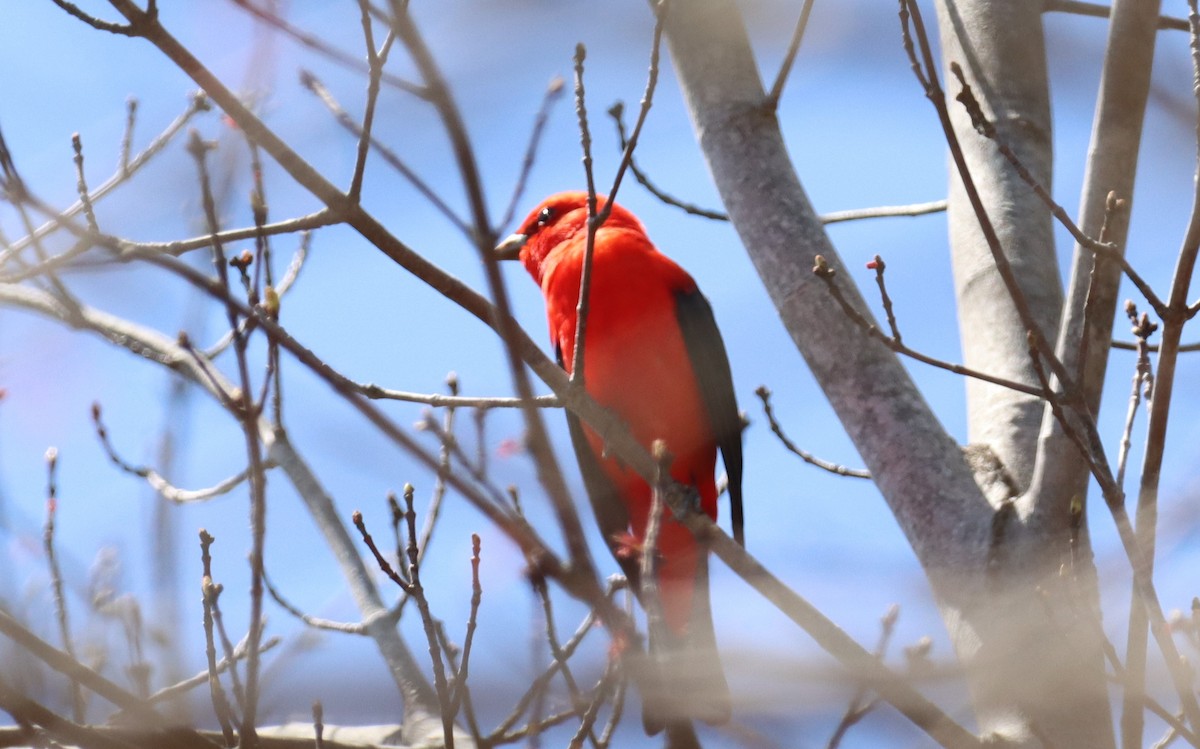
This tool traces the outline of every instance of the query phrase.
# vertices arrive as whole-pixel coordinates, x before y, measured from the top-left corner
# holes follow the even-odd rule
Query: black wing
[[[743,463],[741,438],[742,424],[736,401],[727,354],[709,303],[698,290],[678,293],[676,297],[676,312],[685,344],[727,473],[733,534],[736,541],[744,546],[742,486]]]
[[[637,560],[626,553],[622,553],[620,538],[629,532],[628,512],[616,488],[602,468],[596,455],[587,439],[579,418],[569,410],[565,411],[575,453],[594,514],[605,541],[614,557],[620,565],[633,591],[640,592],[639,579],[640,568]],[[555,350],[556,359],[560,367],[564,365],[561,349],[556,345]]]

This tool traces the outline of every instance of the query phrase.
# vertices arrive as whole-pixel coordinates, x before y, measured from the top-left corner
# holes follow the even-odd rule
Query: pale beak
[[[502,260],[514,260],[518,259],[520,251],[528,239],[528,235],[522,234],[512,234],[505,239],[495,248],[494,252],[497,259]]]

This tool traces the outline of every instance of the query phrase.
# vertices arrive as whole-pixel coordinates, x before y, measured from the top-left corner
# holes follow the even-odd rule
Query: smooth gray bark
[[[1054,585],[1035,555],[1032,566],[1021,552],[1044,538],[1019,524],[1008,504],[998,516],[975,481],[958,445],[947,435],[894,356],[848,321],[812,270],[814,255],[823,255],[833,268],[841,267],[790,163],[774,112],[768,108],[739,13],[731,0],[697,0],[672,6],[667,27],[669,45],[699,141],[731,219],[787,329],[857,447],[928,576],[960,660],[965,664],[980,730],[1019,744],[1112,747],[1112,733],[1091,605],[1074,597],[1074,585]],[[1036,401],[987,390],[974,390],[975,436],[997,442],[1024,482],[1028,482],[1041,411]],[[1020,225],[1027,217],[1014,208],[996,217],[1003,237],[1022,237],[1019,262],[1045,329],[1053,331],[1061,298],[1043,209],[1036,212],[1037,234],[1022,235]],[[1011,377],[1032,382],[1024,331],[1011,313],[998,331],[998,340],[979,347],[976,357]],[[977,324],[998,314],[986,305],[1008,302],[978,254],[964,253],[959,285]],[[1031,152],[1048,179],[1049,120],[1044,90],[1021,103],[1022,111],[1039,112]],[[997,179],[995,201],[1025,205],[1023,192]],[[842,270],[836,280],[854,305],[864,308],[852,279]],[[976,55],[992,55],[989,41],[974,45]],[[1037,37],[1018,53],[1025,56],[1041,44]],[[1090,569],[1090,554],[1080,554],[1079,567]],[[1072,539],[1064,532],[1053,536],[1066,547]],[[1035,67],[1031,78],[1045,88],[1044,69],[1039,79]],[[1049,589],[1056,605],[1046,606],[1042,597]],[[986,157],[984,169],[997,169],[996,161]],[[980,158],[989,156],[982,145],[973,149]],[[1026,126],[1017,118],[1008,129]],[[914,81],[914,102],[921,95]]]

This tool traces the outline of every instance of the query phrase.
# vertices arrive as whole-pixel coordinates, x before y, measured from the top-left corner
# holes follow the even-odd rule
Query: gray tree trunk
[[[1067,525],[1043,528],[1024,523],[1011,502],[1014,492],[984,496],[961,449],[946,433],[891,351],[866,336],[849,321],[812,271],[814,255],[823,255],[835,270],[842,267],[793,170],[774,112],[769,109],[739,13],[732,0],[693,0],[671,6],[667,27],[669,46],[699,141],[730,217],[785,325],[857,447],[926,572],[971,687],[980,732],[1031,745],[1110,747],[1114,745],[1092,581],[1095,575],[1085,536]],[[968,54],[960,61],[1015,149],[1048,184],[1051,160],[1048,99],[1037,2],[947,3],[943,8],[944,47]],[[992,217],[1046,334],[1055,331],[1062,299],[1046,212],[986,143],[958,127],[990,205],[997,206]],[[1033,383],[1024,330],[968,216],[956,208],[952,222],[956,277],[965,331],[974,336],[966,363],[1018,380]],[[972,440],[982,443],[1007,466],[1018,488],[1027,487],[1033,475],[1042,404],[994,387],[969,386]],[[868,317],[852,278],[843,271],[836,280],[851,301]],[[1057,562],[1066,557],[1075,563],[1063,576]],[[922,95],[914,80],[914,102]]]

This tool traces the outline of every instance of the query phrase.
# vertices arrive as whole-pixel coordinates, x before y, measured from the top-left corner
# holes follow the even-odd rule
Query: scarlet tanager
[[[617,204],[595,234],[584,350],[584,387],[593,398],[622,419],[638,442],[647,448],[660,439],[674,458],[669,471],[675,480],[694,489],[700,507],[714,521],[717,516],[717,490],[714,477],[717,449],[721,450],[727,474],[735,537],[742,541],[742,471],[741,426],[726,352],[710,307],[691,276],[652,244],[637,217]],[[691,719],[723,724],[730,716],[730,698],[714,637],[709,594],[707,552],[686,527],[665,510],[658,538],[658,586],[666,631],[651,631],[650,651],[658,670],[657,687],[643,686],[644,722],[650,732]],[[557,360],[568,372],[572,370],[588,219],[586,192],[563,192],[545,199],[497,250],[502,258],[519,258],[542,289]],[[568,411],[568,420],[575,451],[600,529],[635,591],[640,591],[638,551],[645,539],[653,493],[646,481],[607,451],[600,437]],[[597,196],[597,212],[604,210],[606,198]]]

